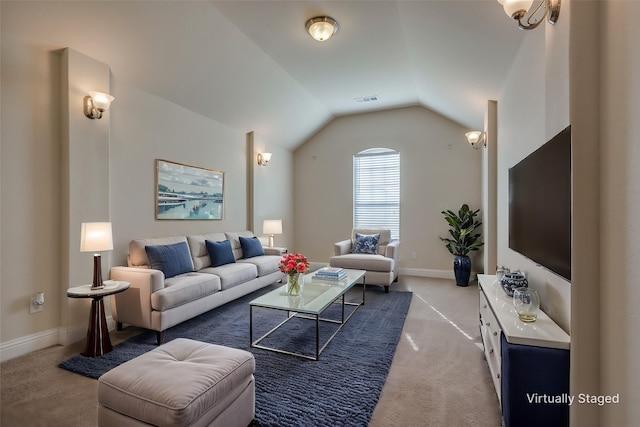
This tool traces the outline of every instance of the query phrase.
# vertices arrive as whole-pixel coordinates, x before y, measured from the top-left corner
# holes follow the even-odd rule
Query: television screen
[[[509,247],[549,270],[571,282],[571,130],[569,126],[538,149],[514,166],[509,169]]]

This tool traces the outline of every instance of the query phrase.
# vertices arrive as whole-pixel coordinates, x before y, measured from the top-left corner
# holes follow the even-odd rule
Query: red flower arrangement
[[[281,271],[290,275],[297,273],[302,273],[306,271],[310,264],[306,257],[299,253],[294,253],[290,254],[285,254],[279,262],[278,266]]]

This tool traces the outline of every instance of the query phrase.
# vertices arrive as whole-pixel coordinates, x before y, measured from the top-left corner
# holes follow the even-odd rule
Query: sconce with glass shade
[[[81,228],[81,252],[94,252],[94,256],[92,290],[100,289],[104,289],[104,283],[102,279],[101,268],[101,251],[108,251],[113,250],[112,229],[110,222],[93,222],[91,223],[82,223]]]
[[[263,233],[269,235],[269,247],[274,247],[274,234],[282,234],[282,220],[263,220]]]
[[[545,15],[549,24],[555,24],[558,20],[560,9],[560,0],[536,0],[539,2],[534,6],[534,0],[497,0],[503,7],[506,14],[513,19],[517,21],[519,29],[528,30],[536,28],[540,23],[544,21]],[[525,16],[528,16],[525,21]]]
[[[332,37],[333,35],[337,33],[339,27],[337,21],[331,17],[325,16],[318,16],[308,20],[305,25],[306,28],[311,37],[317,41],[325,41]]]
[[[481,147],[486,147],[486,138],[487,140],[486,132],[478,131],[470,131],[465,133],[466,138],[469,143],[474,149],[478,149]]]
[[[83,108],[85,116],[91,119],[100,119],[105,111],[109,109],[111,103],[115,98],[108,94],[100,92],[94,91],[90,91],[88,96],[85,96],[83,103]]]
[[[266,152],[264,153],[258,153],[257,157],[257,161],[258,165],[262,166],[266,166],[271,159],[272,155],[272,153]]]

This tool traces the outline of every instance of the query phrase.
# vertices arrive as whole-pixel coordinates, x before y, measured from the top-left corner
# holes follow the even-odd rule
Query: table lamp
[[[93,280],[91,290],[103,289],[104,285],[101,272],[101,251],[108,251],[113,249],[111,222],[93,222],[91,223],[82,223],[81,228],[81,252],[94,252],[94,257]]]
[[[269,235],[269,242],[268,247],[274,247],[274,234],[282,234],[282,220],[263,220],[263,233]]]

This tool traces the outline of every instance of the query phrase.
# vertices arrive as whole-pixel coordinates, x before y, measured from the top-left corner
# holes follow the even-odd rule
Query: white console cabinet
[[[561,403],[548,404],[536,402],[536,396],[568,396],[570,336],[541,310],[535,322],[527,323],[520,321],[513,306],[512,299],[502,289],[495,276],[478,274],[480,327],[485,355],[497,394],[501,404],[504,424],[507,427],[525,427],[530,425],[561,426],[568,425],[568,405]]]

